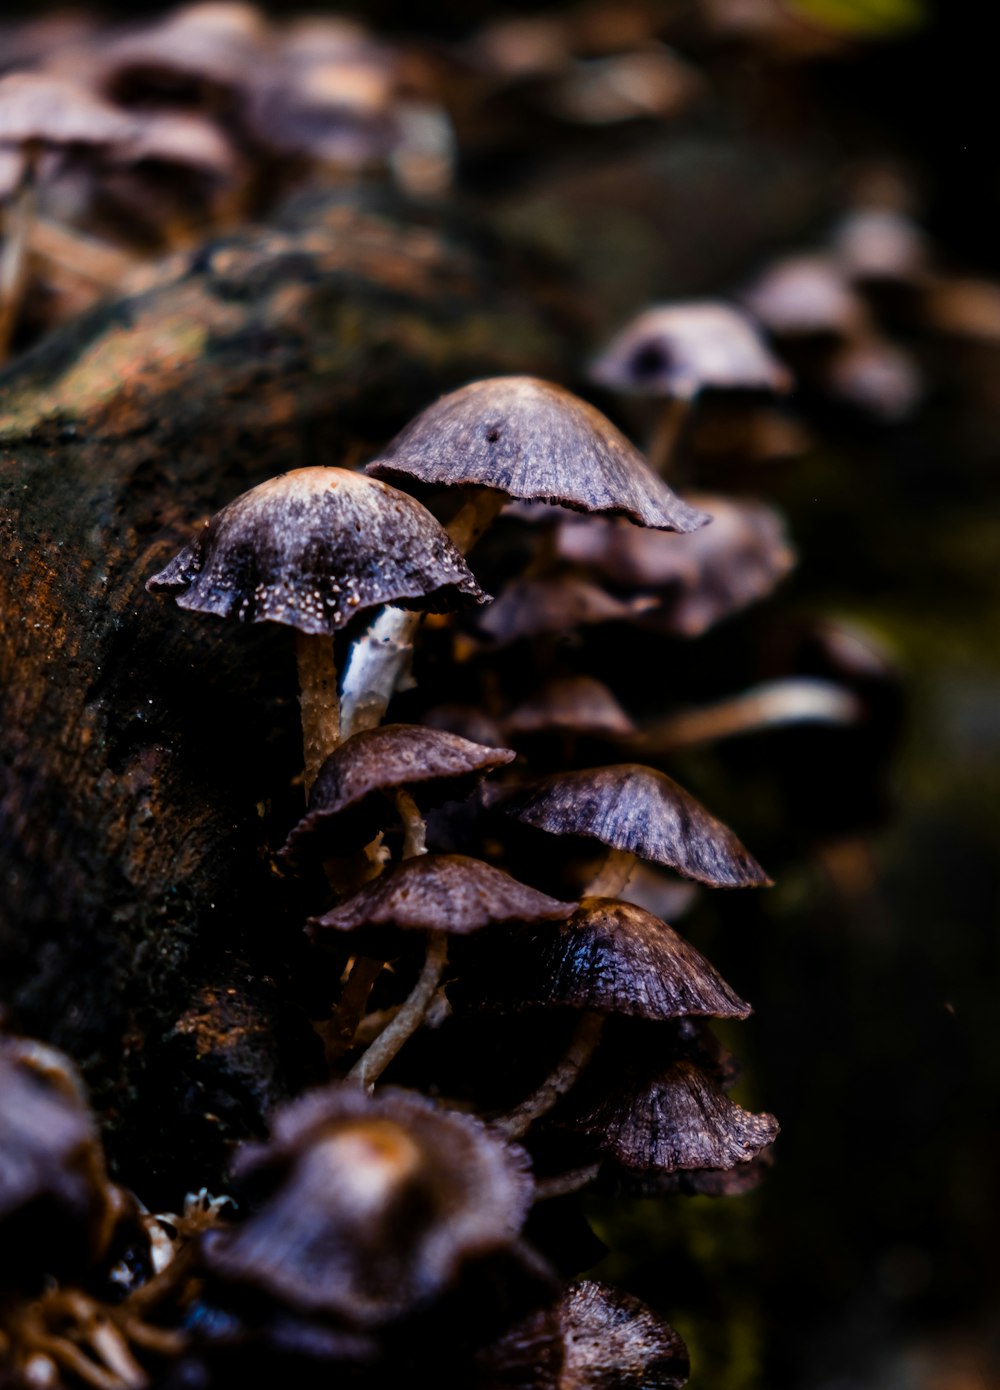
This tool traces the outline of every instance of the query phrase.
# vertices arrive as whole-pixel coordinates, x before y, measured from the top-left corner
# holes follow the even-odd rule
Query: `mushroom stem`
[[[429,935],[426,958],[420,975],[412,991],[390,1024],[376,1039],[348,1074],[348,1079],[358,1082],[370,1091],[379,1077],[406,1041],[420,1026],[432,1001],[447,961],[448,947],[447,933],[433,930]]]
[[[381,721],[396,689],[407,669],[421,615],[387,604],[365,634],[351,646],[343,678],[341,723],[344,740],[359,731],[377,726]],[[474,546],[507,500],[504,494],[490,489],[474,490],[445,529],[463,555]]]
[[[646,450],[646,458],[651,468],[658,474],[663,474],[672,460],[681,432],[688,417],[692,402],[687,398],[665,400],[659,411]]]
[[[565,1054],[556,1068],[533,1094],[508,1114],[492,1121],[491,1125],[509,1138],[518,1138],[524,1135],[534,1122],[553,1108],[560,1098],[569,1091],[592,1056],[599,1042],[604,1023],[604,1015],[592,1011],[583,1013]]]
[[[635,866],[636,856],[629,852],[611,848],[597,873],[585,887],[583,896],[614,898],[624,889]]]
[[[333,1016],[320,1032],[324,1042],[325,1058],[329,1065],[350,1049],[354,1041],[372,989],[385,964],[383,960],[365,956],[356,956]]]
[[[538,1181],[535,1187],[535,1200],[539,1201],[552,1199],[573,1193],[590,1184],[597,1176],[601,1167],[600,1163],[595,1163]]]
[[[4,220],[3,244],[0,253],[0,361],[6,360],[17,324],[28,283],[28,257],[31,229],[35,216],[37,197],[34,159],[30,154],[26,159],[19,187],[8,207]]]
[[[33,256],[96,287],[103,289],[120,287],[122,281],[140,262],[128,253],[77,230],[47,218],[37,217],[29,228],[29,250]]]
[[[412,796],[402,788],[395,793],[395,802],[403,822],[404,830],[404,839],[401,856],[403,860],[426,854],[426,824]]]
[[[859,702],[853,694],[832,682],[809,678],[791,678],[762,683],[739,694],[711,705],[681,712],[653,727],[642,736],[641,743],[647,751],[666,752],[706,743],[714,740],[773,727],[809,722],[845,725],[857,723],[860,717]]]
[[[321,765],[340,742],[340,705],[337,689],[337,670],[334,660],[332,638],[326,634],[313,635],[296,630],[296,653],[300,691],[299,697],[303,732],[304,781],[307,800]]]

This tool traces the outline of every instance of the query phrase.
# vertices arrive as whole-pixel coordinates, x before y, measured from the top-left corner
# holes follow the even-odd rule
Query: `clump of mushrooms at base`
[[[269,1332],[246,1322],[247,1299],[307,1321],[316,1337],[340,1338],[329,1359],[387,1368],[393,1358],[382,1335],[403,1320],[418,1342],[486,1276],[505,1290],[495,1317],[471,1317],[456,1353],[470,1384],[510,1370],[525,1319],[539,1330],[535,1385],[569,1383],[543,1376],[545,1357],[565,1368],[573,1353],[553,1250],[526,1245],[523,1225],[538,1202],[608,1183],[641,1192],[741,1190],[756,1183],[778,1124],[729,1100],[733,1071],[707,1020],[745,1018],[751,1009],[689,943],[627,892],[631,876],[668,869],[682,881],[717,887],[762,886],[770,880],[735,835],[671,777],[628,756],[641,739],[623,711],[606,733],[626,755],[597,768],[557,769],[539,782],[527,758],[502,745],[503,711],[478,708],[497,735],[492,747],[470,737],[469,717],[447,701],[450,668],[483,674],[497,645],[485,623],[454,636],[446,618],[431,619],[439,663],[421,689],[419,628],[424,614],[481,606],[487,599],[464,559],[508,502],[527,510],[538,550],[530,571],[543,586],[559,580],[559,518],[579,514],[604,526],[653,528],[667,543],[697,536],[711,517],[679,499],[605,416],[561,387],[527,376],[476,381],[429,406],[360,473],[316,466],[270,480],[231,502],[146,586],[195,611],[294,628],[301,688],[306,813],[276,852],[281,873],[302,876],[317,899],[307,929],[315,950],[341,962],[339,993],[316,1023],[332,1079],[275,1117],[274,1138],[236,1161],[251,1213],[201,1243],[210,1303],[240,1321],[242,1340],[267,1345]],[[426,722],[381,722],[398,688],[424,703]],[[665,1385],[683,1383],[683,1351],[666,1327],[649,1344],[669,1351]],[[535,867],[506,843],[528,833],[546,841]],[[573,680],[555,666],[564,705],[573,706]],[[339,682],[332,638],[348,629]],[[581,868],[589,844],[599,862]],[[442,527],[418,496],[447,519]],[[554,876],[571,891],[548,891]]]

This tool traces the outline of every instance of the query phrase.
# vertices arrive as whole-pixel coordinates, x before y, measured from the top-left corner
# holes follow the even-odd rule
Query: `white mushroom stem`
[[[402,788],[395,793],[395,802],[404,826],[404,839],[401,856],[403,860],[426,854],[426,824],[412,796]]]
[[[296,653],[300,691],[299,696],[303,733],[304,778],[307,799],[320,768],[325,760],[336,748],[340,740],[340,707],[337,688],[337,671],[334,659],[332,637],[325,634],[315,635],[296,631]]]
[[[598,872],[586,886],[582,895],[592,897],[616,898],[624,889],[636,864],[636,856],[629,852],[611,848]]]
[[[664,752],[702,744],[718,739],[775,727],[812,722],[842,725],[857,723],[861,716],[860,702],[851,692],[832,682],[809,678],[788,678],[760,684],[738,695],[704,707],[684,711],[649,729],[640,741],[646,749]]]
[[[348,1073],[348,1079],[356,1081],[370,1091],[379,1077],[406,1041],[421,1024],[432,1001],[447,962],[448,942],[444,931],[431,931],[428,938],[427,953],[422,971],[412,991],[391,1022]]]
[[[341,725],[343,738],[380,724],[391,699],[409,666],[415,635],[421,620],[421,614],[387,605],[362,637],[353,643],[346,663],[342,687]],[[504,493],[483,489],[474,492],[456,514],[446,529],[458,549],[464,554],[473,547],[506,502]]]
[[[548,1200],[573,1193],[588,1185],[599,1175],[601,1163],[595,1163],[565,1173],[542,1179],[536,1183],[534,1196],[536,1201]]]
[[[570,1090],[596,1050],[604,1025],[604,1016],[595,1012],[587,1012],[581,1017],[567,1050],[560,1063],[535,1092],[508,1114],[492,1121],[491,1126],[510,1138],[518,1138],[524,1135],[534,1122],[554,1107],[558,1100]]]
[[[687,398],[667,400],[660,409],[645,452],[650,467],[658,474],[665,473],[672,461],[680,435],[691,409],[692,401]]]
[[[3,240],[0,252],[0,362],[6,358],[15,332],[28,282],[28,255],[31,230],[35,215],[37,197],[34,173],[34,161],[29,157],[26,161],[20,187],[9,204],[3,219]]]

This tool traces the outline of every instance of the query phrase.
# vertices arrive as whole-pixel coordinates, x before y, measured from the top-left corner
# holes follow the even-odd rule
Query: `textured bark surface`
[[[480,235],[375,205],[334,198],[312,202],[282,230],[249,230],[150,271],[146,286],[94,311],[8,369],[0,381],[0,873],[0,976],[9,1025],[57,1042],[84,1065],[126,1176],[141,1165],[144,1195],[185,1156],[182,1182],[212,1181],[228,1140],[258,1128],[260,1115],[298,1083],[313,1041],[306,1019],[279,1003],[281,964],[299,949],[300,929],[265,853],[302,811],[301,752],[290,633],[269,625],[253,630],[186,612],[144,593],[144,583],[190,536],[196,523],[237,493],[280,470],[312,464],[350,464],[364,458],[437,393],[479,375],[517,370],[561,377],[564,336],[547,289],[540,304],[529,271]]]

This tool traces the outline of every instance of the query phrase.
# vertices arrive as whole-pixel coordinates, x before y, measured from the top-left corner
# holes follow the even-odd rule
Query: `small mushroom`
[[[417,1094],[388,1088],[372,1099],[355,1086],[339,1084],[306,1094],[276,1114],[271,1142],[247,1147],[233,1165],[238,1182],[269,1191],[252,1216],[235,1230],[210,1232],[203,1244],[203,1261],[215,1278],[259,1289],[293,1310],[336,1317],[360,1329],[383,1326],[420,1309],[449,1289],[469,1266],[513,1245],[531,1203],[532,1184],[524,1151],[501,1141],[471,1116],[450,1111]]]
[[[613,850],[677,870],[681,875],[717,887],[767,886],[771,881],[733,833],[678,784],[663,773],[636,763],[557,774],[532,787],[508,795],[501,807],[508,814],[549,833],[597,839]]]
[[[207,522],[199,536],[146,584],[150,592],[172,594],[180,607],[248,622],[272,621],[296,628],[307,786],[311,787],[320,765],[340,740],[339,703],[330,637],[364,609],[401,602],[410,607],[440,609],[462,602],[483,603],[486,598],[446,533],[418,501],[376,480],[339,468],[304,468],[273,478],[236,498]]]
[[[578,675],[555,679],[545,684],[536,694],[521,702],[502,722],[507,735],[528,734],[553,731],[611,738],[627,737],[636,733],[636,727],[607,685],[589,676]]]
[[[626,1390],[681,1390],[688,1380],[689,1360],[684,1342],[674,1330],[634,1296],[590,1279],[571,1285],[559,1304],[559,1318],[566,1355],[557,1390]]]
[[[566,634],[578,627],[627,620],[651,605],[640,600],[638,605],[623,601],[606,592],[591,581],[571,575],[559,575],[545,578],[524,577],[510,582],[477,622],[478,630],[491,640],[491,647],[507,646],[517,641],[553,634]]]
[[[839,341],[852,335],[868,323],[868,315],[865,303],[853,288],[844,269],[833,257],[818,255],[798,255],[785,258],[770,265],[754,280],[741,296],[743,304],[768,332],[780,339],[818,339]]]

